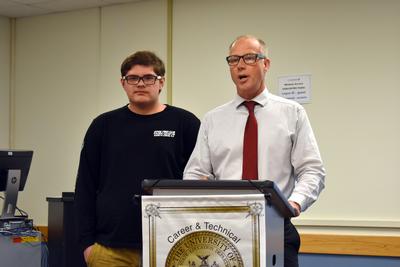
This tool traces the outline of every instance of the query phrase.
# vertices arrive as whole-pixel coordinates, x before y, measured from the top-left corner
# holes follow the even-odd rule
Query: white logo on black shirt
[[[173,138],[175,135],[175,131],[161,130],[155,130],[153,134],[154,134],[154,137],[168,137]]]

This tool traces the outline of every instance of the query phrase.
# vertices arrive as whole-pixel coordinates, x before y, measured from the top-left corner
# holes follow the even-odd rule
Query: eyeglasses
[[[140,80],[142,80],[145,85],[154,85],[156,81],[156,80],[160,80],[163,78],[160,76],[148,74],[147,75],[141,76],[133,75],[123,76],[122,79],[126,81],[128,84],[132,85],[136,85],[140,83]]]
[[[242,56],[234,55],[233,55],[226,57],[226,60],[229,66],[237,66],[241,58],[243,59],[244,63],[249,64],[247,65],[252,65],[256,63],[258,59],[265,59],[266,57],[265,55],[261,54],[250,53]]]

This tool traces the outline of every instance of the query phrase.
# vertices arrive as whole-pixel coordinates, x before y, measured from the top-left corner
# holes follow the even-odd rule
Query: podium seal
[[[209,231],[197,231],[189,234],[180,239],[170,250],[166,260],[165,267],[244,267],[242,258],[234,243],[225,237],[217,233]]]

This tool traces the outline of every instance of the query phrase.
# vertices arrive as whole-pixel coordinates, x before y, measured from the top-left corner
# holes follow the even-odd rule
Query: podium
[[[284,239],[284,219],[295,216],[293,209],[274,182],[270,181],[234,180],[144,180],[142,184],[144,194],[142,198],[143,248],[143,267],[220,267],[224,266],[237,267],[283,267]]]

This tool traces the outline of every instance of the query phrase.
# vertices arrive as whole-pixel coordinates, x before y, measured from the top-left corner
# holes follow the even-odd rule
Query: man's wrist
[[[289,202],[295,211],[295,217],[299,216],[301,212],[301,208],[300,204],[294,201],[289,201]]]

